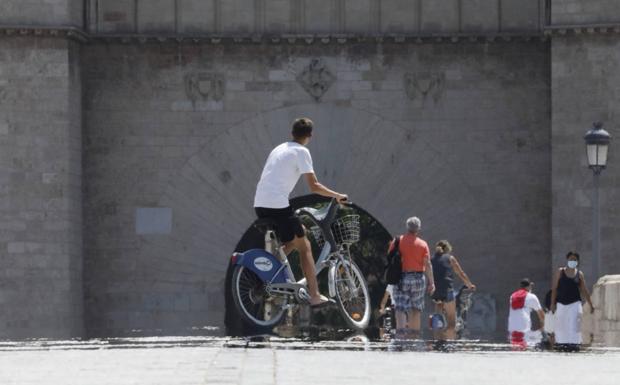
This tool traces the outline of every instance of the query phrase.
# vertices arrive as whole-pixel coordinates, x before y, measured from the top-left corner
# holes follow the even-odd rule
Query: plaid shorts
[[[402,311],[408,311],[414,309],[422,311],[424,308],[424,304],[426,285],[426,279],[424,273],[418,272],[404,272],[399,285],[394,285],[394,296],[393,301],[395,310]]]

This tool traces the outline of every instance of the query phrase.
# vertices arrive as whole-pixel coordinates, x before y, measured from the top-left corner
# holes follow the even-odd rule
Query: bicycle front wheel
[[[256,328],[260,332],[269,332],[275,326],[280,323],[285,314],[287,300],[284,298],[272,296],[267,292],[265,283],[252,271],[242,266],[236,266],[233,273],[232,284],[232,293],[236,307],[243,319],[248,323]]]
[[[333,268],[331,276],[334,281],[337,302],[340,310],[348,325],[357,330],[363,330],[368,326],[370,318],[370,300],[367,285],[363,274],[357,265],[353,261],[340,260]]]

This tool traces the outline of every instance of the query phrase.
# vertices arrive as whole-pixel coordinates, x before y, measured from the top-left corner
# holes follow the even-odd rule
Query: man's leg
[[[406,312],[399,310],[395,310],[396,325],[396,329],[405,329],[407,326],[407,316]]]
[[[326,301],[321,296],[318,289],[318,283],[316,277],[316,272],[311,246],[309,241],[306,236],[300,237],[296,236],[292,241],[286,243],[284,247],[284,251],[287,255],[294,249],[296,249],[300,255],[300,259],[302,268],[307,284],[310,296],[311,297],[310,302],[313,305],[319,304]]]
[[[408,319],[408,312],[401,310],[395,310],[396,326],[396,331],[395,336],[398,338],[409,338]]]
[[[408,311],[407,317],[408,319],[408,324],[407,326],[410,331],[411,337],[415,338],[420,336],[421,322],[421,311],[415,308]]]

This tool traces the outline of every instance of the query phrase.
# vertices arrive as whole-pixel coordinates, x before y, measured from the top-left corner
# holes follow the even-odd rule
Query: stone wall
[[[565,255],[568,250],[576,250],[582,254],[582,265],[590,287],[598,277],[591,277],[592,245],[592,172],[588,169],[583,137],[594,121],[601,121],[613,137],[617,137],[617,129],[620,123],[620,96],[618,89],[620,74],[617,69],[620,64],[620,40],[617,35],[596,34],[584,36],[569,35],[553,37],[551,48],[552,64],[551,78],[552,82],[552,137],[553,243],[553,263],[555,267],[565,264]],[[610,274],[620,271],[620,262],[615,256],[620,245],[620,241],[616,235],[620,230],[620,209],[616,203],[620,198],[620,162],[618,141],[614,139],[611,143],[609,151],[608,167],[600,176],[601,275]]]
[[[352,199],[376,217],[393,233],[402,232],[404,218],[414,214],[422,217],[425,238],[432,243],[444,237],[452,241],[463,266],[482,292],[497,300],[497,331],[504,333],[508,296],[523,275],[544,284],[549,281],[550,195],[548,43],[533,40],[495,43],[431,44],[230,44],[92,44],[84,50],[85,161],[84,165],[86,322],[90,335],[117,335],[133,329],[186,333],[193,327],[223,324],[223,283],[228,257],[253,219],[252,202],[255,186],[269,149],[288,138],[292,119],[301,115],[315,119],[317,130],[310,145],[319,179],[335,189],[349,193]],[[306,193],[302,185],[294,194]]]
[[[0,3],[0,26],[9,26],[13,25],[26,26],[46,26],[51,27],[64,26],[83,27],[84,14],[83,12],[84,0],[78,0],[2,0]]]
[[[0,39],[0,308],[0,338],[52,337],[61,338],[81,335],[83,330],[82,306],[81,155],[81,102],[79,44],[62,39],[8,37]]]
[[[594,314],[591,314],[588,306],[584,306],[584,317],[582,325],[582,332],[585,340],[594,344],[610,347],[616,347],[620,346],[620,275],[607,275],[600,278],[594,286],[592,294],[592,299],[595,309]]]
[[[396,34],[476,33],[521,32],[537,33],[542,30],[545,9],[544,0],[311,0],[151,0],[147,1],[127,0],[87,0],[89,32],[105,33],[138,34],[237,35],[264,34],[270,35],[291,34],[361,34],[365,35]]]
[[[551,5],[552,17],[551,19],[553,24],[560,25],[585,24],[616,24],[620,23],[620,2],[617,0],[552,0]]]

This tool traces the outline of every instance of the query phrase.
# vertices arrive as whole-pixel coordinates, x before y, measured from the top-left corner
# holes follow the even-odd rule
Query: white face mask
[[[567,266],[572,269],[575,269],[578,265],[578,261],[570,260],[567,262]]]

